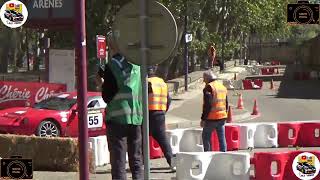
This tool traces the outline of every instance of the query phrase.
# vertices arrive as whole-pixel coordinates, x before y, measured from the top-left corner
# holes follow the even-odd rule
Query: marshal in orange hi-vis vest
[[[152,78],[148,78],[148,82],[150,82],[151,83],[152,93],[149,93],[149,110],[153,110],[166,111],[167,109],[167,97],[168,89],[167,85],[164,81],[163,79],[156,77],[150,77]]]
[[[225,118],[227,118],[226,105],[227,89],[221,83],[217,81],[214,81],[210,83],[209,84],[212,90],[212,94],[213,98],[212,107],[210,112],[208,116],[208,120],[219,120]]]

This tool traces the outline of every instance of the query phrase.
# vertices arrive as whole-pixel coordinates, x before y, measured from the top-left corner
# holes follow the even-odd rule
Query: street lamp
[[[185,9],[184,26],[184,30],[183,34],[184,42],[184,66],[185,78],[184,76],[185,82],[185,91],[188,91],[188,76],[189,66],[188,49],[188,43],[192,41],[192,34],[188,34],[188,16],[199,10],[200,8],[199,9],[200,4],[196,2],[188,1],[186,1],[185,5]]]

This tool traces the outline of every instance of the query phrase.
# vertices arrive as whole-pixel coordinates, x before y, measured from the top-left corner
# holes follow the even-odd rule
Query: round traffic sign
[[[148,6],[148,28],[147,32],[148,48],[148,58],[147,65],[155,65],[161,63],[169,57],[173,51],[177,43],[178,34],[176,22],[170,11],[163,5],[158,2],[154,1],[149,1]],[[121,53],[131,62],[138,65],[142,64],[141,59],[142,61],[140,50],[141,41],[140,30],[140,24],[139,1],[135,0],[122,7],[116,17],[112,28],[115,40],[115,41],[119,47]]]

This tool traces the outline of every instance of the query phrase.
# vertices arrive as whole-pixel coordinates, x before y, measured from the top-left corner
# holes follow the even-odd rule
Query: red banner
[[[99,35],[96,36],[97,52],[97,58],[100,59],[106,58],[106,40],[105,36]]]
[[[25,106],[27,101],[28,102],[32,105],[35,103],[39,102],[52,96],[58,94],[56,93],[65,92],[66,90],[66,85],[64,84],[47,83],[25,82],[18,82],[0,81],[0,109],[2,109],[12,107]]]

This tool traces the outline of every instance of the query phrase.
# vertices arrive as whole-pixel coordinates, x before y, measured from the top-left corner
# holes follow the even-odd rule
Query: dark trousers
[[[127,180],[126,173],[126,167],[125,169],[126,161],[126,153],[128,149],[129,164],[132,175],[132,179],[137,180],[143,180],[143,167],[141,145],[142,147],[141,126],[133,125],[125,125],[107,122],[107,134],[108,146],[110,153],[111,168],[112,180]]]
[[[226,146],[225,131],[225,127],[226,117],[225,119],[217,120],[207,120],[204,125],[202,135],[204,149],[205,153],[207,151],[212,151],[211,137],[214,130],[216,130],[219,142],[220,149],[220,151],[225,152],[226,152]]]
[[[150,114],[149,119],[149,132],[152,136],[158,143],[162,150],[169,166],[171,166],[171,159],[173,155],[172,154],[172,149],[168,141],[165,130],[166,130],[165,123],[165,115],[163,114]]]

